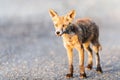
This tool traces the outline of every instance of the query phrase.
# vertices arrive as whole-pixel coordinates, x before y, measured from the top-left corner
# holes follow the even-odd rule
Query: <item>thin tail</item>
[[[99,45],[99,49],[101,52],[102,48],[102,47],[103,46]]]

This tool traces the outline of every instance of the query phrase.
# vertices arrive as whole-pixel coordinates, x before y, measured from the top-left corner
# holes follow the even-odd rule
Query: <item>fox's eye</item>
[[[55,24],[56,27],[59,25]]]
[[[66,19],[66,21],[69,21],[69,19]]]
[[[64,27],[65,27],[65,24],[61,25]]]

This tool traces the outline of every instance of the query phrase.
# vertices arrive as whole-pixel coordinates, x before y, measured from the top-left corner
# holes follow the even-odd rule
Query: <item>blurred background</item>
[[[102,45],[103,49],[100,53],[101,59],[101,64],[103,68],[104,73],[102,75],[98,75],[93,71],[87,72],[87,74],[90,80],[96,79],[109,80],[119,80],[120,78],[120,58],[119,60],[120,54],[120,35],[119,37],[120,31],[120,0],[0,0],[0,80],[65,80],[64,75],[66,74],[68,70],[67,71],[68,64],[66,51],[64,47],[62,42],[62,38],[58,37],[55,36],[54,31],[53,23],[48,13],[49,9],[53,9],[60,15],[64,15],[71,10],[74,9],[76,10],[76,19],[79,18],[88,17],[92,19],[99,25],[100,31],[100,41]],[[74,51],[74,58],[75,72],[74,76],[78,76],[73,79],[75,80],[79,79],[78,78],[79,73],[78,62],[78,55],[76,51]],[[87,54],[86,56],[85,65],[87,64]],[[95,59],[94,62],[94,67],[96,67],[95,64]]]

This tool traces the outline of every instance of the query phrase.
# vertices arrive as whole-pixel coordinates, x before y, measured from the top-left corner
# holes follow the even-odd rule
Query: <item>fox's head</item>
[[[75,10],[72,10],[64,16],[59,16],[54,10],[50,9],[49,12],[50,15],[53,21],[55,29],[56,30],[55,33],[57,36],[61,36],[64,32],[69,24],[72,23],[73,19],[75,18],[75,14],[76,14]]]

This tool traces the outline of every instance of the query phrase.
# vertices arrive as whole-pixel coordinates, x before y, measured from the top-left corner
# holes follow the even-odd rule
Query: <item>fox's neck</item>
[[[74,44],[80,43],[79,40],[78,36],[76,34],[72,35],[68,34],[63,34],[62,36],[64,45],[69,45],[73,47],[76,45]]]
[[[63,40],[68,41],[72,40],[74,37],[77,37],[77,34],[63,34],[62,36]]]

